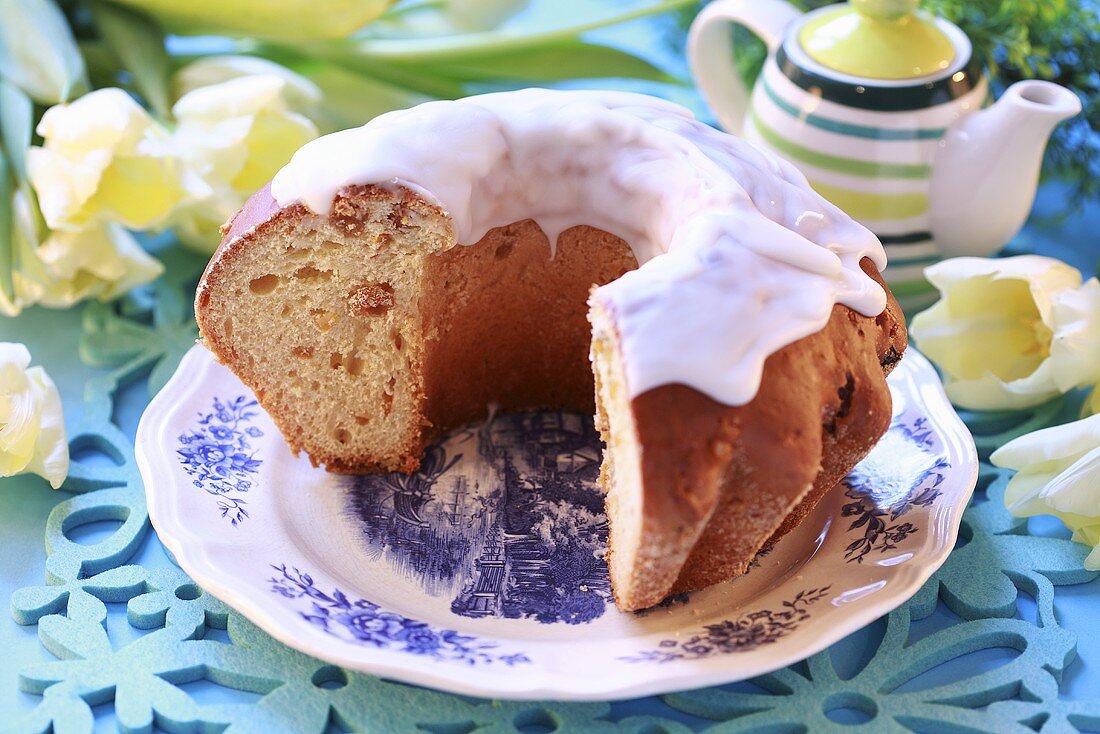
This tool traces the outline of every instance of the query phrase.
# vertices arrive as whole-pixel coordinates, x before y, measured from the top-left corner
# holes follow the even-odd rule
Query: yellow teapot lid
[[[857,77],[888,80],[902,80],[928,76],[947,70],[955,60],[957,51],[953,42],[930,15],[918,10],[919,0],[853,0],[816,15],[801,28],[798,38],[803,49],[813,60],[830,69]]]

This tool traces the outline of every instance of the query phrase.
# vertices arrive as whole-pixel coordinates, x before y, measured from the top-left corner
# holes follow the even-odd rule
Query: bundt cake
[[[198,287],[196,310],[203,343],[253,390],[293,448],[335,472],[415,471],[426,443],[458,425],[485,418],[490,403],[506,410],[548,407],[593,411],[606,446],[601,477],[610,525],[609,568],[616,600],[624,611],[651,606],[674,592],[698,588],[742,574],[758,551],[790,529],[869,451],[891,421],[891,402],[885,378],[907,345],[902,314],[878,275],[886,260],[877,238],[813,192],[793,165],[697,121],[680,106],[635,94],[526,90],[420,105],[311,142],[234,216]]]

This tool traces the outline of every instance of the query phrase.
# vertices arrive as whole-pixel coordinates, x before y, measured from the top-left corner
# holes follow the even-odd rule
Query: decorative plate
[[[734,581],[673,598],[646,613],[619,613],[613,603],[602,558],[608,527],[598,486],[599,441],[588,416],[557,412],[503,414],[458,431],[428,450],[419,474],[352,477],[328,474],[293,456],[252,394],[202,347],[194,347],[144,414],[137,435],[137,456],[147,490],[149,514],[162,542],[194,580],[285,644],[340,666],[462,694],[517,699],[609,700],[726,683],[765,673],[809,656],[897,607],[915,592],[954,547],[961,516],[976,483],[977,461],[973,440],[946,400],[936,373],[912,348],[890,379],[895,411],[891,428],[868,458],[793,532],[759,557],[749,573]]]

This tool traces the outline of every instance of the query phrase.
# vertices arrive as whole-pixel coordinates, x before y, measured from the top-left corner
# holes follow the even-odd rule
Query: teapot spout
[[[1043,155],[1049,137],[1058,123],[1079,113],[1083,107],[1077,96],[1066,88],[1050,82],[1030,80],[1018,82],[1007,89],[995,105],[985,110],[963,117],[949,129],[934,159],[930,192],[930,223],[933,236],[944,257],[992,255],[1010,241],[1025,223],[1034,202]]]

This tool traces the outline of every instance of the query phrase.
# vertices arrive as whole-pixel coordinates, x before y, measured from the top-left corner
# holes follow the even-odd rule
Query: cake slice
[[[491,231],[476,246],[456,247],[448,216],[408,190],[391,191],[369,186],[351,188],[337,198],[330,216],[317,216],[301,206],[278,208],[267,188],[254,196],[229,225],[224,245],[211,262],[197,292],[196,313],[203,342],[254,391],[295,452],[306,451],[313,463],[343,473],[417,470],[424,447],[447,429],[485,418],[490,403],[507,410],[549,406],[590,413],[594,408],[585,302],[591,285],[608,282],[637,265],[623,241],[588,227],[574,227],[561,235],[553,258],[548,240],[536,224],[525,220]]]
[[[605,444],[600,482],[606,494],[610,530],[608,562],[617,603],[623,609],[647,608],[670,594],[702,588],[745,572],[756,555],[799,524],[826,492],[834,487],[872,448],[889,426],[893,408],[885,377],[895,367],[907,344],[903,313],[892,295],[884,312],[872,320],[837,305],[826,328],[780,350],[767,359],[760,388],[754,400],[745,406],[726,406],[695,389],[678,384],[659,387],[631,399],[624,389],[625,379],[615,320],[595,297],[590,315],[593,326],[592,358],[597,394],[597,426]],[[869,274],[879,277],[873,266],[865,262]]]

